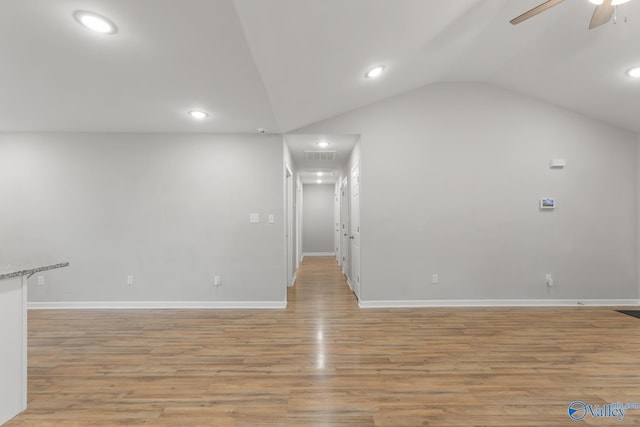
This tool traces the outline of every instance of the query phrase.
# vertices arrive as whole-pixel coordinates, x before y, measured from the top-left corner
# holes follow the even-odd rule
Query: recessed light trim
[[[188,113],[192,118],[196,119],[201,120],[206,118],[209,117],[209,114],[203,111],[197,110],[192,110]]]
[[[317,146],[321,148],[327,148],[329,145],[330,144],[326,141],[321,141],[317,143]]]
[[[323,176],[323,172],[317,172],[316,175],[320,177]]]
[[[74,11],[74,18],[82,25],[91,30],[102,34],[111,35],[117,33],[118,29],[116,25],[112,21],[105,17],[95,13],[83,10]]]
[[[316,184],[321,184],[322,182],[321,178],[320,180],[319,178],[316,182],[318,183]]]
[[[640,78],[640,67],[635,67],[630,69],[629,69],[626,74],[630,77],[635,78]]]
[[[380,65],[370,69],[366,74],[365,72],[365,77],[369,79],[375,79],[381,76],[385,69],[385,65]]]

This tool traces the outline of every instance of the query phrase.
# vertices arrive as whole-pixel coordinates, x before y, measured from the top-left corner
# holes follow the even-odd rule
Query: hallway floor
[[[92,427],[145,425],[162,427],[177,426],[550,426],[571,425],[567,405],[576,400],[587,404],[640,403],[640,321],[607,308],[456,308],[360,309],[333,257],[305,257],[295,286],[289,290],[286,310],[59,310],[29,311],[29,409],[5,425],[9,427],[83,426]],[[640,409],[628,409],[621,424],[611,418],[584,417],[582,425],[640,425]]]

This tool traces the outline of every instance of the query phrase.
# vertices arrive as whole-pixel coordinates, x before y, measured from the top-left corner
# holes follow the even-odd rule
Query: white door
[[[336,184],[334,191],[334,252],[336,259],[339,263],[341,262],[340,257],[340,246],[341,242],[340,225],[340,200],[339,195],[340,191],[339,189],[339,185]]]
[[[295,208],[295,248],[294,253],[295,257],[295,261],[294,266],[296,272],[299,267],[301,258],[302,242],[302,184],[299,176],[296,177]]]
[[[351,172],[351,194],[350,215],[351,233],[350,237],[351,243],[351,274],[350,279],[352,283],[354,293],[359,300],[360,298],[360,213],[359,199],[360,189],[360,176],[359,165],[356,165]]]
[[[350,277],[349,267],[350,267],[349,261],[350,243],[349,234],[350,236],[349,221],[349,209],[348,186],[348,177],[345,177],[342,182],[340,190],[341,202],[341,222],[340,226],[341,242],[340,250],[341,258],[342,271],[345,276]]]
[[[288,286],[293,286],[295,273],[295,262],[294,239],[295,239],[293,226],[294,214],[293,191],[293,175],[291,170],[287,164],[286,171],[286,195],[285,222],[286,248],[286,280]]]

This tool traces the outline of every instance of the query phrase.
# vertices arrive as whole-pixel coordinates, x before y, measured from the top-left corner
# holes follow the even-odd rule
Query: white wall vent
[[[304,154],[305,160],[310,161],[335,161],[336,151],[305,151]]]

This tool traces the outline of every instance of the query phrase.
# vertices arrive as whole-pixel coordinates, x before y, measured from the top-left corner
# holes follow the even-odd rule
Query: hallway
[[[636,402],[640,370],[640,321],[607,308],[458,308],[360,309],[333,257],[307,257],[300,267],[297,284],[289,290],[286,310],[49,310],[29,311],[29,409],[5,426],[10,427],[84,426],[93,427],[145,425],[165,427],[176,426],[549,426],[568,425],[567,405],[576,399],[595,403]],[[640,422],[640,410],[629,410],[624,420],[629,425]],[[595,419],[584,419],[584,425],[603,425]]]

